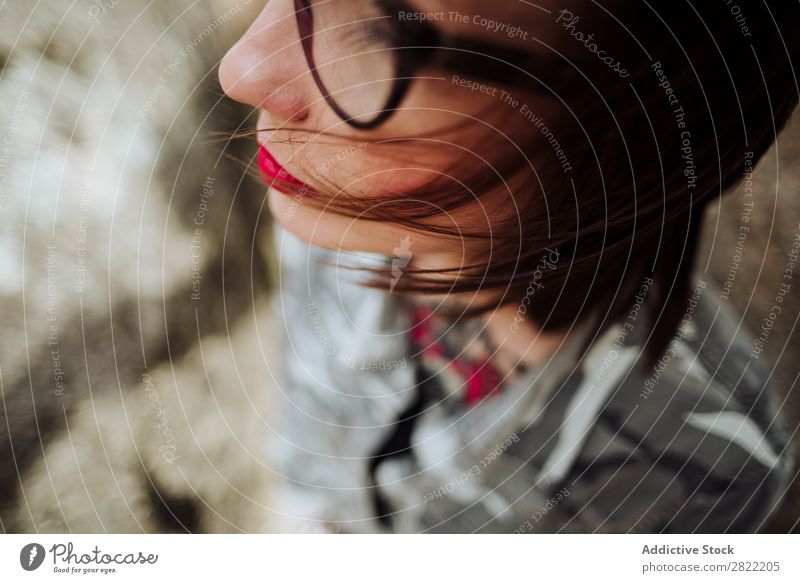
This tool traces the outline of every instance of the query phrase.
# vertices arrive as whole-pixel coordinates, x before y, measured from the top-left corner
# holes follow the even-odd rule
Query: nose
[[[227,53],[220,64],[219,79],[224,92],[233,99],[265,110],[286,121],[299,121],[308,117],[312,82],[301,45],[295,19],[293,2],[289,0],[270,0],[244,35]]]

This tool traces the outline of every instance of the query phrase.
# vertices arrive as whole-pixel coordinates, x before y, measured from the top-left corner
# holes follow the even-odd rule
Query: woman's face
[[[314,185],[319,179],[350,195],[393,196],[410,191],[442,175],[455,161],[465,159],[478,145],[499,132],[512,136],[520,124],[519,113],[497,87],[467,86],[463,78],[434,68],[418,70],[399,110],[378,128],[366,131],[348,126],[325,101],[309,70],[300,41],[293,0],[270,0],[241,40],[231,48],[221,63],[220,80],[226,95],[260,109],[258,129],[291,128],[284,131],[259,131],[259,143],[270,153],[260,152],[269,167],[281,169],[300,181]],[[417,266],[458,265],[467,259],[460,241],[411,230],[404,226],[349,217],[309,204],[302,195],[288,194],[274,188],[268,194],[271,213],[287,230],[312,244],[338,250],[374,252],[392,256],[399,245],[412,253]],[[492,9],[474,0],[439,0],[409,4],[417,11],[442,15],[432,23],[437,28],[501,45],[522,46],[532,43],[530,35],[519,33],[516,38],[492,29],[488,22],[507,23],[531,30],[544,28],[541,21],[553,20],[553,14],[510,1]],[[487,230],[514,204],[487,204],[483,201],[428,220],[449,228]],[[405,142],[388,146],[376,140],[428,136],[422,144]],[[505,123],[484,123],[487,111],[505,111]],[[351,7],[369,3],[362,0],[330,0]]]

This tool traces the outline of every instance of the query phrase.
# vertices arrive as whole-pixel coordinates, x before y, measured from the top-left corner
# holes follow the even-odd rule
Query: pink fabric
[[[465,347],[450,347],[446,344],[447,334],[437,334],[434,313],[428,307],[414,307],[413,316],[414,322],[410,336],[414,349],[422,363],[437,372],[447,366],[458,380],[458,386],[455,391],[463,396],[464,402],[469,406],[476,405],[502,388],[501,374],[486,356],[474,361],[463,356],[456,357]],[[442,378],[442,382],[451,382],[453,380]]]

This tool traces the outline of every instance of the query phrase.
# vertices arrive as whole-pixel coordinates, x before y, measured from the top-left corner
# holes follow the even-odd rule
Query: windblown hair
[[[544,330],[568,329],[578,319],[596,318],[596,333],[627,315],[643,282],[650,282],[647,301],[652,308],[647,354],[649,363],[656,361],[674,333],[690,298],[691,276],[705,207],[735,185],[772,144],[799,100],[795,68],[800,38],[793,28],[800,19],[800,5],[795,1],[738,0],[734,2],[705,1],[643,2],[586,3],[568,13],[553,13],[553,26],[565,35],[558,47],[532,43],[532,49],[551,55],[553,66],[531,73],[531,93],[548,96],[547,123],[513,122],[531,130],[519,140],[494,133],[446,175],[459,178],[438,178],[421,189],[390,198],[348,196],[333,189],[324,206],[342,213],[439,233],[484,249],[484,260],[437,274],[408,268],[394,287],[395,293],[495,290],[497,299],[477,307],[472,313],[527,299],[526,316]],[[434,225],[428,220],[435,214],[474,204],[476,199],[499,190],[509,192],[515,204],[513,216],[483,233]],[[387,288],[391,273],[388,268],[373,284]],[[570,86],[563,85],[565,67],[573,75]],[[555,252],[559,260],[540,265]],[[533,9],[520,3],[520,11]],[[616,57],[611,65],[605,54]],[[535,278],[535,294],[529,294]]]

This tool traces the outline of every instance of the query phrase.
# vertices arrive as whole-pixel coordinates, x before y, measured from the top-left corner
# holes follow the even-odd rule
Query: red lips
[[[264,146],[260,146],[258,152],[258,164],[263,177],[266,183],[280,191],[286,193],[296,193],[298,189],[307,192],[312,191],[311,187],[302,181],[290,174],[285,169]]]

